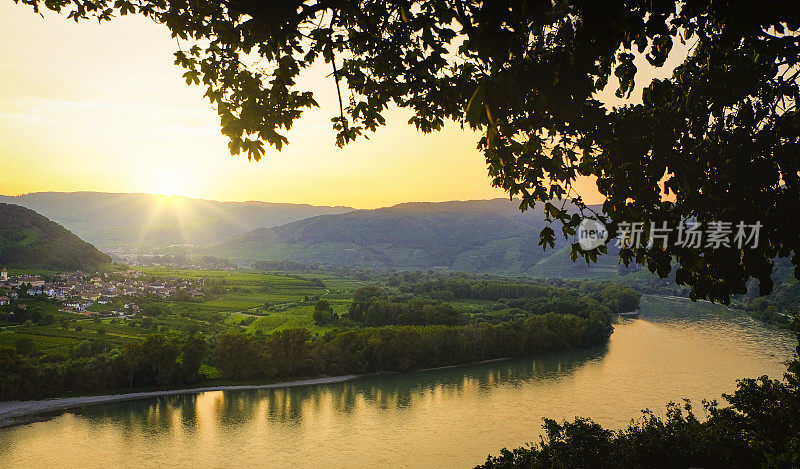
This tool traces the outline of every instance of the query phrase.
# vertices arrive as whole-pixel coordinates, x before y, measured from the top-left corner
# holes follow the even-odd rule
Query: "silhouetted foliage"
[[[542,202],[547,219],[560,221],[565,237],[573,234],[581,219],[575,211],[600,217],[616,235],[619,222],[645,222],[645,237],[655,225],[692,218],[704,224],[713,221],[763,223],[759,245],[753,248],[676,245],[678,232],[670,233],[668,242],[619,252],[624,263],[637,262],[665,278],[677,263],[676,281],[692,286],[692,297],[727,301],[732,293],[745,294],[748,279],[758,278],[762,294],[770,291],[773,258],[790,256],[800,279],[800,225],[786,222],[787,214],[800,213],[800,128],[796,106],[800,88],[800,6],[796,1],[748,2],[715,1],[681,2],[572,2],[397,0],[295,0],[268,4],[254,0],[206,1],[128,0],[14,0],[34,7],[60,11],[76,21],[86,19],[111,20],[115,15],[140,14],[166,26],[183,44],[175,55],[186,83],[200,85],[217,111],[231,152],[259,160],[268,144],[279,150],[289,142],[285,135],[304,110],[317,106],[313,93],[298,86],[300,73],[322,60],[330,66],[330,79],[349,93],[332,120],[339,147],[385,124],[384,112],[391,105],[411,110],[410,122],[421,132],[440,131],[450,119],[484,132],[478,143],[487,161],[493,184],[520,198],[522,211]],[[670,77],[652,79],[642,90],[640,103],[606,107],[598,98],[600,91],[616,89],[616,96],[627,100],[635,89],[637,53],[653,67],[675,66]],[[574,187],[581,176],[595,176],[597,188],[606,199],[600,213],[592,213]],[[574,243],[571,257],[594,261],[606,248],[583,251]],[[540,231],[540,245],[552,245],[557,231],[548,225]],[[619,85],[608,85],[613,74]],[[674,50],[678,61],[667,60]]]

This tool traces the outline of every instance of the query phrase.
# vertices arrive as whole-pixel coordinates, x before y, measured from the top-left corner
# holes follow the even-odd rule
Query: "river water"
[[[663,412],[665,402],[691,398],[700,414],[702,398],[712,399],[734,390],[736,377],[781,376],[795,344],[794,336],[720,307],[674,299],[644,297],[641,318],[621,320],[606,346],[530,358],[403,374],[375,376],[344,383],[280,390],[215,392],[84,407],[49,417],[47,420],[0,430],[0,467],[174,467],[183,468],[244,467],[472,467],[503,447],[515,447],[539,439],[543,417],[566,419],[587,415],[603,425],[616,428],[625,426],[645,408]]]

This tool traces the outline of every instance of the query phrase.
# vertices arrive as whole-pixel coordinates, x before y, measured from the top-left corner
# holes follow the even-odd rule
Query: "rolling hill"
[[[539,244],[539,233],[546,223],[541,208],[523,213],[519,211],[519,201],[504,199],[428,203],[408,203],[372,210],[357,210],[343,214],[322,215],[276,227],[255,230],[204,250],[209,254],[247,260],[272,260],[336,266],[351,266],[381,269],[422,270],[435,269],[501,275],[518,275],[605,280],[616,280],[629,275],[645,279],[653,276],[645,269],[620,267],[617,249],[610,243],[608,255],[599,257],[597,263],[573,262],[570,258],[570,241],[557,236],[555,246],[544,251]]]
[[[91,192],[42,192],[15,196],[0,196],[0,201],[29,208],[64,226],[82,238],[102,248],[127,247],[153,248],[181,244],[205,245],[222,242],[236,236],[258,228],[277,226],[318,215],[348,212],[352,208],[257,202],[224,202],[147,194],[126,194]]]
[[[432,203],[409,203],[373,210],[358,210],[343,214],[323,215],[271,228],[258,229],[213,247],[213,254],[238,258],[267,259],[345,266],[359,266],[375,268],[424,269],[432,268],[509,275],[532,273],[548,274],[537,270],[537,266],[554,269],[582,270],[586,267],[571,262],[567,253],[560,250],[567,245],[563,239],[555,248],[544,251],[538,244],[540,230],[546,225],[542,211],[520,213],[518,201],[502,199]],[[612,265],[604,267],[616,272],[617,267],[615,259]],[[553,254],[558,257],[546,262]]]
[[[0,266],[19,268],[41,268],[59,270],[91,269],[111,262],[111,258],[97,250],[94,246],[84,241],[60,225],[29,209],[15,205],[0,203]]]

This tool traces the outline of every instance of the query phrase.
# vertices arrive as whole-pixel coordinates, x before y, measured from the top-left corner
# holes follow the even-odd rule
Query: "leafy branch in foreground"
[[[219,116],[231,152],[260,160],[267,144],[279,150],[288,142],[286,134],[305,109],[317,106],[311,90],[299,90],[296,81],[301,72],[320,60],[330,64],[341,104],[332,120],[338,147],[385,124],[384,112],[390,105],[413,110],[410,122],[421,132],[439,131],[448,119],[483,131],[478,147],[484,153],[493,184],[520,198],[522,211],[543,202],[548,219],[560,222],[564,237],[573,236],[583,214],[599,216],[616,235],[619,222],[677,223],[684,220],[762,223],[758,247],[677,247],[677,232],[651,246],[621,250],[621,261],[641,263],[664,278],[677,263],[676,282],[692,286],[692,297],[728,301],[731,294],[744,293],[749,279],[758,279],[762,295],[771,292],[773,259],[790,256],[800,279],[800,225],[785,218],[800,212],[800,123],[796,107],[800,94],[800,4],[786,0],[765,4],[733,0],[621,2],[494,0],[324,0],[269,2],[249,0],[13,0],[19,3],[60,12],[77,21],[89,18],[108,21],[116,15],[141,14],[167,26],[175,37],[190,43],[174,54],[188,84],[202,85]],[[619,98],[630,98],[639,77],[635,57],[642,56],[655,68],[665,67],[676,44],[688,51],[668,79],[652,79],[643,90],[640,103],[610,108],[597,99],[614,75]],[[594,177],[599,191],[606,199],[599,215],[586,205],[573,186],[580,176]],[[575,242],[571,257],[594,261],[605,247],[583,252]],[[541,246],[552,245],[557,232],[548,226],[541,233]]]

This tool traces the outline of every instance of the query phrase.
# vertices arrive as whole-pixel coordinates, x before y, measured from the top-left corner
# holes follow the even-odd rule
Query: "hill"
[[[424,269],[434,268],[501,274],[521,274],[527,272],[553,251],[544,252],[538,244],[539,232],[546,222],[541,211],[520,213],[518,201],[495,199],[433,203],[409,203],[373,210],[357,210],[345,214],[323,215],[276,227],[256,230],[214,247],[214,254],[240,258],[283,260],[307,263],[378,268]]]
[[[89,192],[42,192],[15,196],[0,196],[0,201],[26,207],[39,213],[64,226],[82,238],[102,248],[127,247],[153,248],[181,244],[205,245],[221,242],[254,229],[281,225],[317,215],[348,212],[352,208],[257,202],[224,202],[147,194],[128,194]]]
[[[345,214],[323,215],[276,227],[256,230],[204,250],[208,254],[236,258],[241,261],[256,260],[288,261],[309,264],[382,269],[422,270],[435,269],[501,275],[522,275],[615,281],[623,277],[648,281],[655,278],[645,269],[620,267],[617,249],[609,244],[609,255],[600,256],[597,263],[573,262],[570,258],[570,241],[557,237],[555,246],[544,251],[539,244],[539,234],[546,222],[541,208],[521,213],[518,200],[493,199],[431,203],[408,203],[372,210],[356,210]]]
[[[23,268],[44,268],[58,270],[67,270],[90,269],[112,261],[110,257],[100,252],[93,246],[67,230],[60,225],[29,209],[15,205],[0,203],[0,266]]]

